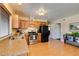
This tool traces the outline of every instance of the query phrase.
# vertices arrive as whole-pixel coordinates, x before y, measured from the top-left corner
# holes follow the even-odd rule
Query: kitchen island
[[[23,54],[28,54],[28,47],[27,43],[25,39],[25,37],[20,38],[22,37],[20,37],[13,40],[8,38],[7,38],[4,40],[0,42],[0,56],[17,56]]]

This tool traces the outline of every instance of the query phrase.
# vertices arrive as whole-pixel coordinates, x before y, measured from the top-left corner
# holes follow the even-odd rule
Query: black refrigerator
[[[45,26],[41,26],[39,27],[39,31],[41,34],[41,42],[48,42],[48,37],[49,39],[50,32],[48,28],[48,26],[44,25]]]

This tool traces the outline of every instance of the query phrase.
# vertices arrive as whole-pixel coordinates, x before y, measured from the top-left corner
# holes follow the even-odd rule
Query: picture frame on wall
[[[75,23],[70,23],[69,26],[70,31],[79,31],[79,22],[73,22]]]

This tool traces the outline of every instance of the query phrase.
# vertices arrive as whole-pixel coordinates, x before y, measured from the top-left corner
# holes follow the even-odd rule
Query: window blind
[[[4,9],[0,7],[0,38],[5,36],[9,35],[9,15]]]

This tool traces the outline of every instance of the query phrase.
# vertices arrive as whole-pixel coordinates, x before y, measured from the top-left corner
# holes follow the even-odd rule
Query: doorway
[[[54,32],[54,38],[58,40],[62,39],[61,38],[61,23],[57,23],[56,25],[55,23],[53,34]]]

